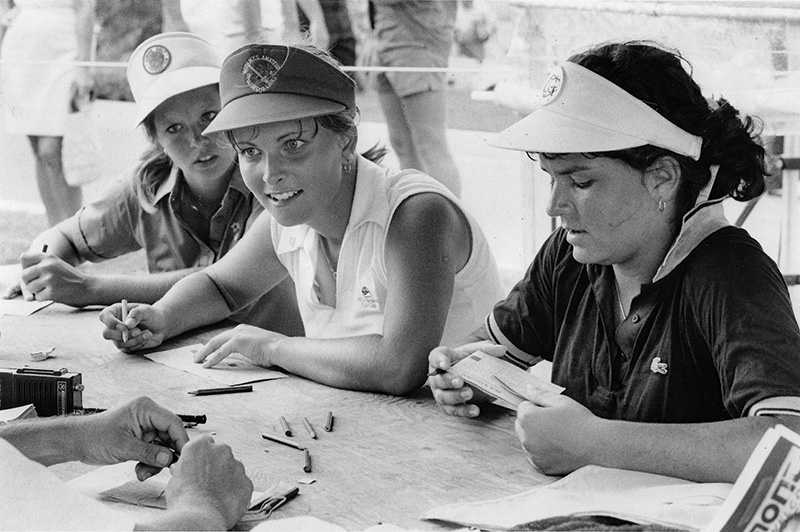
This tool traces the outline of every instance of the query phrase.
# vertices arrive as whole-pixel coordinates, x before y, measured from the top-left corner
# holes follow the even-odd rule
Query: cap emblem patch
[[[276,60],[267,55],[255,55],[248,58],[244,63],[242,73],[243,73],[245,82],[254,92],[261,93],[267,92],[277,79],[277,76],[280,66]]]
[[[562,67],[558,66],[551,72],[542,89],[541,98],[541,104],[544,105],[551,102],[556,98],[562,89],[564,76],[564,72]]]
[[[165,71],[171,62],[171,54],[167,48],[162,45],[153,45],[144,52],[143,59],[143,67],[146,72],[152,75],[157,75]]]

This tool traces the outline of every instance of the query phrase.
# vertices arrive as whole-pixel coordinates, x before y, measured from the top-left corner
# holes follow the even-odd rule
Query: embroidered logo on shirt
[[[376,299],[372,295],[368,287],[364,286],[360,292],[363,297],[358,297],[362,307],[363,308],[378,309],[378,303]]]
[[[655,357],[651,363],[650,368],[653,373],[658,373],[664,375],[666,375],[668,371],[668,364],[661,362],[661,357]]]

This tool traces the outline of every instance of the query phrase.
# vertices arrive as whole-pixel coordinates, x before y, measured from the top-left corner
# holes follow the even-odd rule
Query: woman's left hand
[[[515,426],[517,434],[533,465],[541,472],[548,475],[564,475],[592,462],[588,454],[594,444],[591,434],[596,424],[603,421],[584,406],[567,396],[551,392],[539,391],[529,388],[526,394],[529,400],[521,403],[518,408]]]
[[[199,351],[195,355],[193,360],[197,363],[203,363],[204,368],[212,367],[233,353],[239,353],[259,366],[268,367],[274,365],[273,358],[274,350],[278,342],[286,337],[285,335],[250,325],[241,324],[234,328],[218,335],[211,340]]]

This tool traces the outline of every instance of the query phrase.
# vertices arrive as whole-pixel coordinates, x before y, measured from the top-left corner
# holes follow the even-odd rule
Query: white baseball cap
[[[135,49],[128,62],[127,77],[134,98],[137,104],[136,125],[140,124],[157,106],[173,96],[198,88],[219,83],[221,61],[218,55],[206,41],[196,35],[185,32],[170,32],[156,35],[143,42]]]
[[[552,71],[543,88],[536,109],[524,118],[488,140],[489,144],[500,148],[541,153],[584,153],[612,151],[648,145],[660,147],[698,160],[702,145],[702,138],[684,131],[643,102],[607,79],[576,63],[564,62]]]

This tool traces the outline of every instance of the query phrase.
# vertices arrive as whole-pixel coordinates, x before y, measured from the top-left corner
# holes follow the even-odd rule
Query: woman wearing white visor
[[[785,283],[776,265],[744,230],[728,224],[720,201],[729,196],[744,202],[764,192],[765,157],[751,123],[723,99],[709,102],[684,68],[681,56],[649,43],[634,42],[599,45],[562,63],[546,82],[538,109],[494,138],[495,146],[528,152],[553,179],[548,213],[562,223],[543,245],[526,274],[504,301],[497,304],[483,327],[459,349],[436,348],[429,357],[430,368],[445,369],[474,350],[505,351],[505,357],[526,366],[542,359],[552,361],[552,381],[566,388],[562,395],[532,392],[518,410],[517,432],[533,464],[547,474],[565,474],[589,464],[651,472],[701,481],[734,481],[766,428],[779,422],[800,430],[800,335]],[[480,413],[462,379],[448,373],[429,378],[438,403],[450,414],[473,417]]]
[[[127,76],[136,104],[136,124],[141,126],[150,144],[137,165],[116,178],[98,199],[80,209],[75,215],[37,236],[21,259],[23,269],[19,287],[12,287],[7,296],[22,288],[27,299],[50,299],[73,306],[106,305],[126,299],[136,303],[156,301],[180,279],[219,260],[235,246],[264,209],[247,188],[237,167],[235,151],[224,143],[220,135],[206,137],[201,134],[221,109],[218,87],[221,59],[206,41],[190,33],[172,32],[155,35],[137,46],[128,63]],[[249,306],[236,309],[235,321],[269,327],[291,335],[304,334],[291,282],[287,280]],[[140,250],[145,252],[149,273],[133,275],[124,272],[99,274],[78,267],[86,261],[100,262]]]

